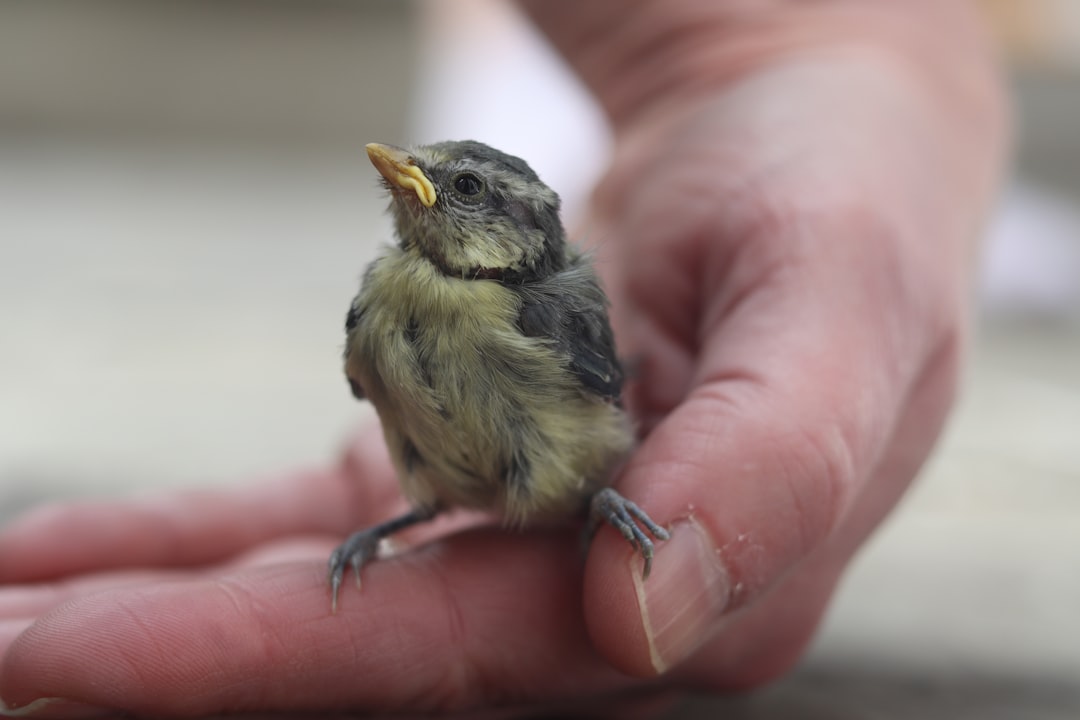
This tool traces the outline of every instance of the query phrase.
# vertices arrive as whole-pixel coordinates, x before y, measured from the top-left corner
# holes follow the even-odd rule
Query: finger
[[[870,533],[897,502],[939,431],[951,396],[958,358],[955,349],[946,346],[928,365],[912,389],[910,399],[886,451],[875,469],[873,479],[860,493],[844,521],[819,548],[806,557],[750,605],[745,606],[731,622],[722,620],[714,639],[677,670],[678,681],[715,690],[734,690],[759,686],[787,672],[799,660],[813,636],[843,570]]]
[[[0,620],[0,653],[6,650],[16,638],[30,626],[34,621],[34,616],[29,615],[21,617],[17,616],[5,617]]]
[[[0,583],[33,582],[89,571],[140,566],[189,566],[217,562],[271,538],[297,533],[320,532],[344,534],[356,526],[386,516],[401,499],[380,433],[369,431],[350,449],[340,467],[295,475],[276,481],[235,489],[189,492],[118,502],[73,503],[49,505],[27,514],[0,532]]]
[[[575,560],[576,537],[552,532],[509,535],[497,530],[480,530],[365,568],[363,589],[343,593],[337,615],[331,615],[323,554],[309,561],[244,569],[214,578],[104,592],[70,602],[39,620],[14,642],[0,665],[0,697],[16,708],[42,697],[59,697],[97,707],[118,708],[139,715],[189,715],[262,710],[392,709],[437,710],[522,702],[539,696],[551,700],[619,689],[628,681],[599,662],[588,644],[580,608],[580,569]]]
[[[83,577],[69,582],[11,586],[0,589],[0,621],[11,619],[28,618],[36,618],[73,599],[104,590],[174,580],[180,577],[177,573],[159,572],[113,572]]]
[[[257,566],[310,560],[314,558],[327,558],[340,541],[340,536],[292,536],[286,539],[265,542],[232,558],[222,565],[201,569],[116,570],[95,572],[46,583],[11,585],[0,588],[0,621],[13,618],[36,618],[71,600],[102,591],[141,585],[192,579],[224,571]],[[489,523],[474,515],[462,514],[441,519],[430,527],[417,528],[414,533],[398,538],[388,548],[393,555],[408,551],[409,547],[421,544],[463,529]]]
[[[645,676],[667,671],[697,650],[734,610],[756,603],[804,557],[821,545],[844,516],[885,447],[913,379],[932,344],[915,301],[896,283],[895,268],[879,263],[876,248],[889,241],[862,217],[837,212],[803,217],[794,226],[767,226],[763,236],[746,238],[747,254],[725,264],[724,288],[704,288],[708,303],[700,321],[702,342],[689,396],[650,433],[620,478],[620,490],[672,529],[673,539],[658,546],[651,576],[643,582],[639,562],[616,534],[602,531],[590,554],[586,571],[585,604],[590,631],[602,654],[623,671]]]
[[[104,571],[75,576],[58,581],[30,584],[10,585],[0,588],[0,621],[24,618],[37,618],[65,603],[91,594],[136,586],[187,580],[224,570],[286,562],[307,561],[313,557],[328,556],[336,541],[326,538],[309,537],[265,543],[230,560],[226,566],[198,571],[189,569],[121,570]]]

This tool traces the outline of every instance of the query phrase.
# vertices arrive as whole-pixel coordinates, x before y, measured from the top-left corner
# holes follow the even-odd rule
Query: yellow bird
[[[623,378],[607,313],[607,300],[588,258],[567,243],[559,214],[559,198],[524,161],[472,140],[421,146],[410,152],[387,145],[369,144],[366,151],[389,189],[398,245],[387,248],[368,268],[346,318],[345,372],[355,398],[370,400],[377,411],[402,490],[414,508],[409,513],[351,535],[329,558],[334,608],[346,566],[351,566],[359,579],[362,566],[373,558],[381,539],[455,506],[495,511],[509,525],[522,526],[534,521],[588,511],[590,537],[602,520],[611,524],[642,554],[648,576],[655,539],[666,540],[669,534],[610,486],[615,471],[634,445],[633,427],[620,402]]]

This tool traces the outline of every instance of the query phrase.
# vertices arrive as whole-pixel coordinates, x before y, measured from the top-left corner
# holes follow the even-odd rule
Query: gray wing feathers
[[[584,390],[611,402],[617,402],[621,393],[623,374],[616,352],[613,334],[607,314],[607,299],[587,258],[575,256],[567,269],[535,283],[514,287],[523,296],[519,320],[520,329],[526,336],[547,338],[566,356],[568,368],[581,383]]]

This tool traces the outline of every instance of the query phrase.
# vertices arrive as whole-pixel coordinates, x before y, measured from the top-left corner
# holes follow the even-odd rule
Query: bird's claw
[[[347,566],[351,566],[356,578],[357,587],[361,588],[361,571],[364,565],[376,557],[381,535],[375,527],[370,529],[357,532],[347,538],[345,542],[333,551],[328,561],[329,575],[329,581],[332,595],[331,604],[332,613],[336,613],[340,588]]]
[[[611,488],[605,488],[594,495],[591,501],[587,538],[591,539],[597,530],[601,522],[606,522],[616,529],[644,559],[643,579],[648,578],[651,569],[654,552],[654,543],[643,530],[642,525],[656,540],[665,541],[670,538],[669,532],[657,524],[636,504],[620,495],[617,491]]]

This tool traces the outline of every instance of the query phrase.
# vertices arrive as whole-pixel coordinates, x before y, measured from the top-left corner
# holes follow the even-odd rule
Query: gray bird
[[[654,545],[645,531],[660,541],[669,534],[610,486],[614,472],[633,446],[633,429],[620,401],[623,378],[607,313],[607,301],[588,258],[567,243],[559,214],[559,198],[524,161],[472,140],[421,146],[410,152],[387,145],[369,144],[366,151],[389,189],[398,245],[389,247],[368,268],[346,318],[345,372],[354,396],[374,403],[403,493],[414,508],[407,514],[353,534],[332,553],[329,563],[334,608],[346,566],[351,565],[359,581],[362,566],[373,558],[381,539],[455,506],[494,511],[512,526],[589,511],[589,537],[603,520],[615,527],[644,558],[644,576],[649,574]]]

